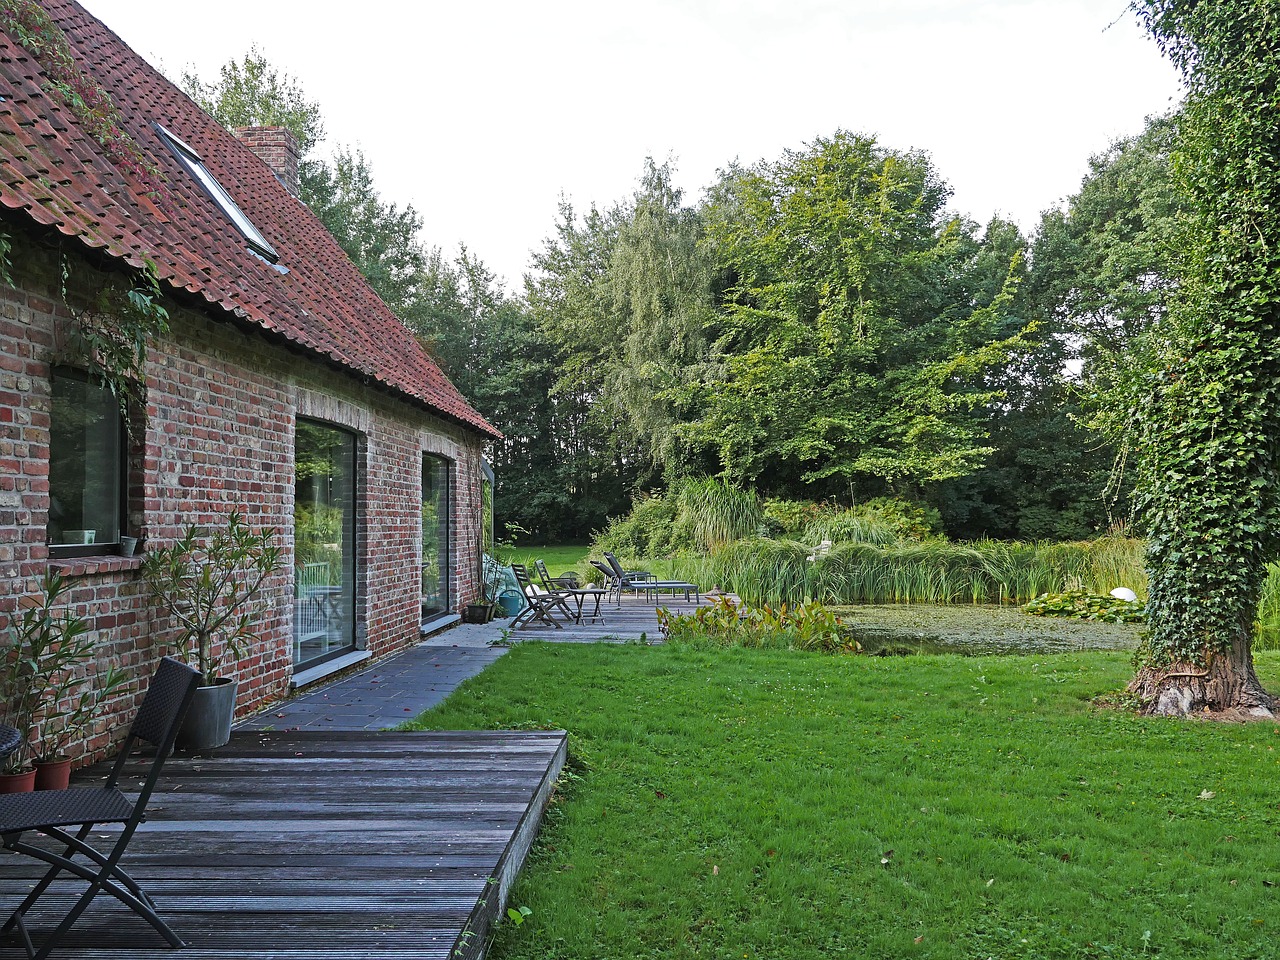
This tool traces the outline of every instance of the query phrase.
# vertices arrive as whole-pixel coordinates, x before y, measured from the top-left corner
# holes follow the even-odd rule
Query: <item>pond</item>
[[[1112,624],[1071,619],[1029,616],[1014,606],[966,605],[940,606],[903,604],[895,605],[864,605],[836,608],[841,616],[854,627],[856,635],[867,654],[898,655],[917,653],[957,653],[969,655],[1054,653],[1087,650],[1135,650],[1145,626],[1130,624]]]

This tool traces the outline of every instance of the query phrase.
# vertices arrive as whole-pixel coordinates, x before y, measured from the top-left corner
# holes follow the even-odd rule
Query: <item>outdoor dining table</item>
[[[594,598],[595,602],[592,614],[586,617],[589,621],[593,622],[597,620],[603,622],[604,618],[600,609],[602,599],[608,592],[605,588],[597,587],[588,587],[584,588],[567,588],[556,591],[572,597],[576,603],[576,610],[574,618],[575,623],[582,623],[584,616],[584,604],[588,598]]]

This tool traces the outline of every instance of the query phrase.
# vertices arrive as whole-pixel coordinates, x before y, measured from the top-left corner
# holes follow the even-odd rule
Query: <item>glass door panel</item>
[[[355,465],[356,435],[324,424],[299,420],[297,427],[295,459],[295,604],[293,657],[295,669],[315,664],[354,648],[355,574]]]
[[[451,607],[450,587],[451,573],[449,528],[451,519],[449,489],[450,474],[448,461],[437,456],[424,455],[422,469],[422,495],[421,516],[422,524],[421,617],[424,622],[434,616],[448,611]]]

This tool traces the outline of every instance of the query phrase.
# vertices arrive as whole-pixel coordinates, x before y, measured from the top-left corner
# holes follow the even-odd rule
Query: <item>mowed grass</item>
[[[1271,958],[1280,935],[1280,727],[1145,719],[1090,704],[1091,697],[1121,688],[1133,670],[1125,654],[1089,653],[1036,657],[837,657],[781,651],[523,643],[418,721],[425,729],[550,727],[570,731],[570,774],[552,805],[511,901],[534,911],[523,925],[503,924],[492,958],[945,958]],[[1280,657],[1266,653],[1257,664],[1265,684],[1280,688]]]
[[[534,559],[542,559],[546,564],[550,573],[554,576],[574,570],[577,565],[587,557],[589,548],[587,544],[532,546],[517,545],[512,551],[512,561],[525,564],[531,571]]]

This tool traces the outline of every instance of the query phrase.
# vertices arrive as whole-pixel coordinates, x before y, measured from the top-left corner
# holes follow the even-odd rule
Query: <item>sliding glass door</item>
[[[301,420],[297,423],[295,467],[295,607],[293,655],[295,670],[310,666],[355,648],[356,436],[348,431],[316,422]]]

